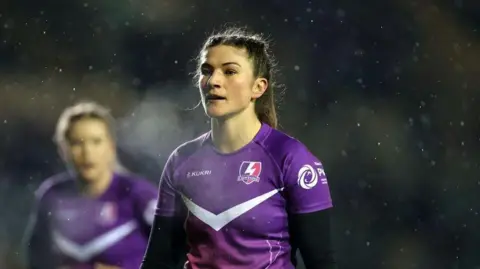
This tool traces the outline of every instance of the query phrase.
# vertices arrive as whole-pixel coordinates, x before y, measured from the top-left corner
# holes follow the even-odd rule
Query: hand
[[[123,269],[121,268],[116,266],[103,264],[101,263],[95,263],[93,268],[96,269]]]

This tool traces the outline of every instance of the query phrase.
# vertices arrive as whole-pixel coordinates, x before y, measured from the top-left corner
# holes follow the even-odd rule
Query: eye
[[[227,69],[225,72],[226,75],[233,75],[237,73],[237,71],[232,69]]]
[[[200,73],[205,76],[211,75],[212,73],[212,68],[211,68],[208,66],[202,66],[200,69]]]
[[[69,142],[70,146],[81,146],[83,141],[81,140],[70,140]]]

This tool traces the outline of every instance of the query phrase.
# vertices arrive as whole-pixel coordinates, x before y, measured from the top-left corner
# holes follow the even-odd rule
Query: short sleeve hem
[[[313,204],[307,207],[303,206],[302,208],[293,208],[289,210],[289,213],[296,214],[303,214],[315,212],[324,210],[333,207],[333,204],[331,200],[330,201],[326,201],[319,203]]]
[[[155,211],[155,216],[166,217],[173,217],[175,214],[175,210],[170,210],[160,209],[158,207]]]

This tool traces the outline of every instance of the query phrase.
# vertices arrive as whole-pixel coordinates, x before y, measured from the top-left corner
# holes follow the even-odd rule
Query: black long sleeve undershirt
[[[336,269],[337,267],[334,257],[334,253],[331,242],[330,221],[330,209],[304,214],[291,214],[289,217],[290,235],[292,247],[292,260],[295,266],[296,264],[296,248],[299,248],[306,269]]]
[[[300,250],[306,269],[337,269],[333,254],[330,237],[330,209],[304,214],[290,214],[289,219],[292,249],[292,260],[295,265],[296,263],[295,253],[297,248]],[[179,219],[167,217],[159,217],[157,216],[154,221],[146,253],[140,269],[173,269],[182,268],[184,262],[186,258],[186,237],[183,228],[184,219]]]
[[[47,216],[38,204],[30,218],[25,236],[22,241],[22,244],[26,253],[26,267],[29,269],[47,269],[56,268],[57,265],[52,252],[50,239],[51,237],[50,230],[48,226]]]
[[[186,259],[187,247],[186,237],[184,229],[184,219],[172,217],[164,217],[156,216],[153,223],[147,248],[143,261],[139,269],[172,269],[183,268],[183,265]]]

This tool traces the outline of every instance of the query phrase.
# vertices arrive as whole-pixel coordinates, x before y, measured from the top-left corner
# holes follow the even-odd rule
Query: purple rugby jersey
[[[37,209],[35,213],[36,221],[33,226],[33,233],[41,233],[31,238],[42,238],[42,242],[36,242],[37,249],[31,246],[30,251],[46,251],[38,248],[49,248],[50,257],[44,257],[52,262],[57,268],[82,269],[92,268],[95,263],[117,266],[123,269],[138,269],[144,254],[157,202],[158,188],[149,182],[132,175],[122,174],[116,174],[106,192],[96,198],[88,198],[78,194],[75,181],[67,172],[53,177],[44,182],[36,192],[37,202]],[[42,227],[48,231],[42,230],[34,227]]]
[[[305,146],[297,140],[264,124],[252,142],[236,152],[229,154],[221,154],[212,147],[209,133],[182,145],[174,151],[168,160],[160,182],[160,194],[156,214],[160,216],[171,216],[185,213],[186,221],[185,227],[190,248],[187,258],[187,268],[196,269],[202,268],[257,269],[261,268],[278,269],[293,269],[289,239],[287,214],[308,213],[333,207],[326,177],[321,162],[309,152]]]

